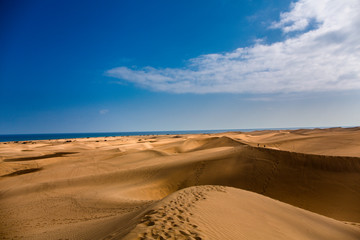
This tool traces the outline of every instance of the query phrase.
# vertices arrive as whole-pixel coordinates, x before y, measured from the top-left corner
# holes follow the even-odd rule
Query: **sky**
[[[236,0],[188,0],[176,1],[156,0],[56,1],[17,0],[13,1],[0,1],[0,134],[140,131],[144,131],[312,127],[360,126],[360,13],[360,1],[356,0]]]

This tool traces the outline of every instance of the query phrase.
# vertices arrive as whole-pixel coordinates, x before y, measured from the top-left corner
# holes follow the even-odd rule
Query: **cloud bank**
[[[267,45],[259,42],[253,46],[245,48],[239,48],[232,52],[217,54],[207,54],[189,60],[186,68],[166,68],[162,69],[150,67],[139,69],[133,69],[125,67],[114,68],[106,72],[107,75],[136,84],[141,87],[152,90],[179,93],[285,93],[329,91],[360,89],[360,0],[299,0],[291,5],[289,12],[281,13],[279,21],[272,24],[269,28],[277,28],[282,30],[286,40]]]

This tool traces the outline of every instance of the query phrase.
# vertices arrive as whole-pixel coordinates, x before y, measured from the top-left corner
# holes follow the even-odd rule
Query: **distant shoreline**
[[[283,128],[264,128],[242,129],[229,129],[207,130],[188,130],[166,131],[150,131],[128,132],[109,132],[69,133],[53,133],[31,134],[4,134],[0,135],[0,142],[28,141],[43,140],[69,139],[86,138],[107,137],[130,136],[156,135],[172,135],[195,134],[206,134],[228,132],[234,131],[249,132],[253,131],[274,130],[285,130],[308,129],[314,129],[318,128],[322,129],[339,127],[344,128],[355,127],[353,126],[338,126],[334,127],[305,127]]]
[[[184,134],[127,136],[7,142],[0,144],[0,217],[1,235],[8,239],[24,238],[29,239],[160,239],[265,239],[276,240],[299,239],[339,239],[360,240],[360,127],[342,128],[330,128],[242,131],[231,131],[208,134]]]

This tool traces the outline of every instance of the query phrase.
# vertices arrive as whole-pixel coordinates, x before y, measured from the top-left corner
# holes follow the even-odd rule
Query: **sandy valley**
[[[328,129],[285,130],[244,132],[230,132],[214,134],[140,136],[47,140],[0,143],[0,238],[6,239],[214,239],[360,239],[360,128],[332,128]]]

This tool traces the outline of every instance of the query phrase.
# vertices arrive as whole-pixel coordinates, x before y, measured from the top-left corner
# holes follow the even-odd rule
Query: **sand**
[[[0,239],[198,239],[360,239],[360,128],[334,128],[330,129],[233,132],[214,134],[115,137],[51,140],[0,143]]]

